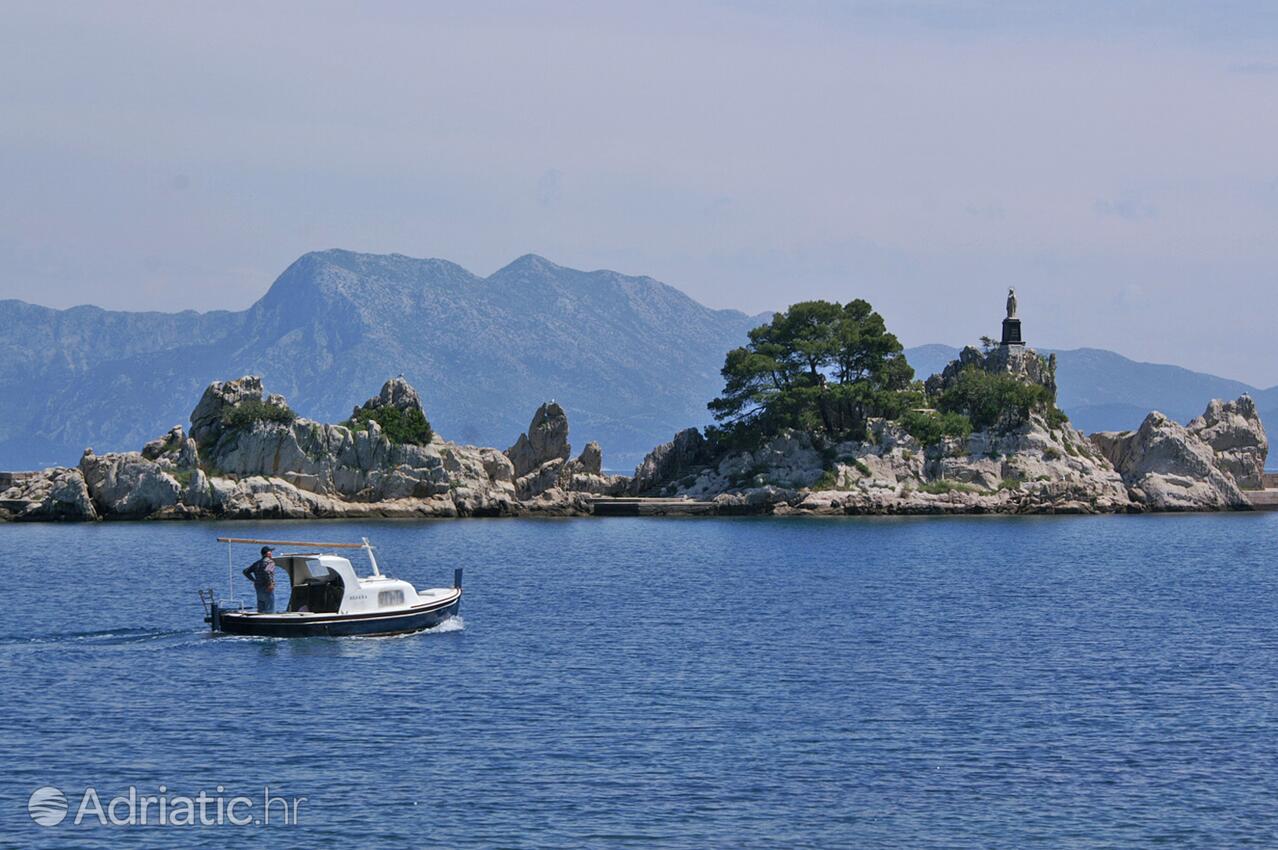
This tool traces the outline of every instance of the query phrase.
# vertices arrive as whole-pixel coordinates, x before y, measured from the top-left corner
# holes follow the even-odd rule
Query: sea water
[[[129,523],[0,526],[4,592],[0,606],[0,845],[18,847],[181,846],[839,848],[1278,846],[1278,514],[1051,518],[470,520],[425,522]],[[210,636],[195,591],[210,586],[226,595],[225,536],[375,542],[384,572],[422,586],[447,586],[456,565],[466,570],[462,616],[438,631],[398,638],[258,639]],[[210,802],[207,825],[137,824],[137,797],[250,799],[235,814],[261,821],[266,793],[284,801],[268,825],[220,823]],[[256,557],[255,547],[236,547],[233,564],[237,594],[253,599],[239,571]],[[77,827],[90,788],[102,807],[120,798],[105,826],[91,803]]]

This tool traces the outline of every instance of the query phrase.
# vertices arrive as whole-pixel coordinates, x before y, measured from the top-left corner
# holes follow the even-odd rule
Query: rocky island
[[[720,425],[686,430],[649,453],[631,476],[607,474],[597,442],[572,457],[566,411],[553,401],[538,407],[526,431],[506,450],[451,443],[432,430],[418,393],[401,377],[392,379],[339,425],[299,418],[282,396],[267,393],[260,378],[250,376],[210,384],[191,413],[189,431],[179,425],[138,451],[102,454],[86,449],[77,466],[0,475],[0,519],[17,521],[97,519],[443,517],[592,514],[601,500],[655,498],[656,513],[679,513],[681,505],[696,505],[699,513],[772,514],[1094,513],[1252,509],[1246,490],[1263,489],[1267,439],[1253,400],[1212,401],[1201,416],[1184,426],[1154,411],[1136,431],[1083,435],[1056,409],[1055,362],[1024,346],[1014,292],[1009,295],[1001,342],[966,349],[940,373],[917,382],[896,341],[867,303],[804,302],[751,332],[751,344],[727,354],[724,395],[709,404]]]

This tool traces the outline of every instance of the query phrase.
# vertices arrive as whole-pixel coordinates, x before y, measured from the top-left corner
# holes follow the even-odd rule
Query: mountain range
[[[74,463],[87,445],[102,450],[132,449],[186,419],[208,382],[250,374],[262,375],[268,391],[282,393],[301,415],[328,422],[343,421],[388,378],[402,373],[418,390],[434,427],[449,439],[502,447],[512,445],[542,401],[557,400],[570,413],[574,445],[599,440],[611,465],[630,466],[680,428],[707,422],[706,402],[720,390],[719,370],[725,351],[744,342],[748,329],[766,318],[707,308],[679,291],[650,278],[564,268],[535,255],[525,255],[484,279],[448,261],[331,250],[305,254],[285,270],[260,300],[244,311],[162,313],[109,311],[87,306],[58,311],[13,300],[0,302],[0,470]]]
[[[770,317],[708,308],[654,278],[564,268],[534,254],[521,257],[485,279],[449,261],[329,250],[299,257],[248,310],[175,313],[110,311],[88,306],[57,310],[8,299],[0,305],[0,470],[74,463],[87,445],[98,451],[134,449],[186,418],[210,381],[259,373],[269,391],[282,393],[300,414],[321,421],[339,422],[390,377],[401,373],[419,390],[432,425],[448,439],[501,447],[512,445],[540,403],[555,399],[569,412],[574,446],[598,440],[609,468],[625,469],[679,429],[709,422],[705,405],[722,387],[719,372],[726,351],[745,342],[747,330]],[[1266,390],[1172,366],[1137,363],[1107,350],[1058,351],[1060,404],[1077,424],[1086,431],[1135,427],[1151,408],[1185,421],[1200,412],[1210,398],[1253,393],[1264,415],[1278,422],[1278,388]],[[906,355],[922,378],[941,369],[958,351],[942,344],[908,349]]]

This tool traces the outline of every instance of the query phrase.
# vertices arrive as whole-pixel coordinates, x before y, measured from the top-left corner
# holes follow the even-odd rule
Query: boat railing
[[[213,588],[197,589],[197,592],[206,617],[211,616],[214,605],[223,610],[244,610],[245,606],[244,602],[240,599],[236,599],[225,602],[219,602]]]

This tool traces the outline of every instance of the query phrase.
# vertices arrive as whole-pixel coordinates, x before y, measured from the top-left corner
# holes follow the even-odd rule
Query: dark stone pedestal
[[[1001,345],[1025,345],[1021,335],[1021,323],[1019,319],[1007,318],[1003,320]]]

